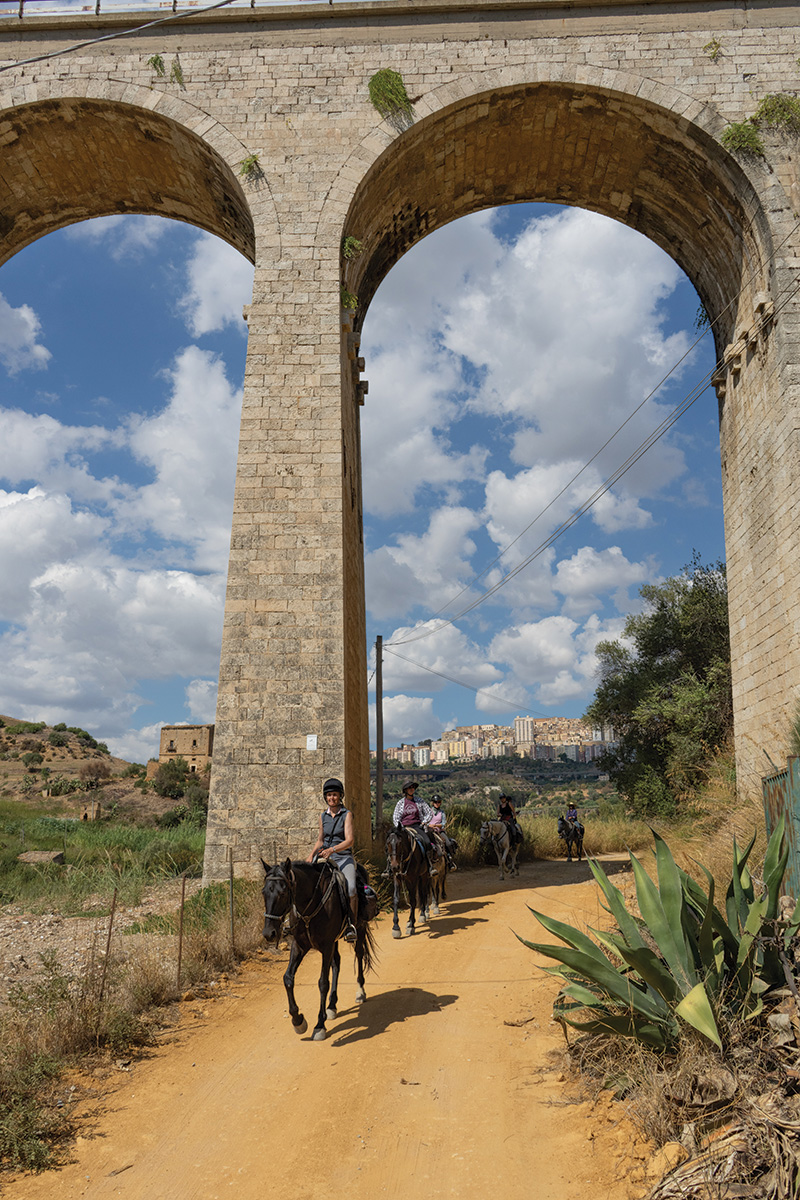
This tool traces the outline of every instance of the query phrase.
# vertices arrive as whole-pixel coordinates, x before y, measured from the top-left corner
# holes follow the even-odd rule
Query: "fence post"
[[[230,926],[231,952],[235,954],[234,910],[234,871],[233,846],[228,847],[229,857],[229,892]]]
[[[186,873],[183,873],[181,881],[181,894],[179,914],[178,945],[176,984],[176,990],[180,992],[182,957],[185,895]]]

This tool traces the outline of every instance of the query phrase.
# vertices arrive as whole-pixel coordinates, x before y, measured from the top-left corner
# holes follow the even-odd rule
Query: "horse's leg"
[[[290,959],[283,980],[286,991],[290,1015],[294,1030],[299,1036],[307,1032],[307,1022],[297,1006],[294,993],[294,983],[297,969],[305,955],[306,951],[299,947],[297,941],[293,939],[290,954]]]
[[[429,898],[431,883],[430,873],[424,867],[418,878],[417,884],[418,890],[418,898],[421,924],[427,924],[429,920]]]
[[[431,904],[434,916],[440,915],[439,902],[439,897],[441,889],[442,869],[438,866],[436,879],[431,881]]]
[[[496,847],[496,851],[500,870],[500,877],[501,881],[504,881],[505,875],[505,867],[506,851],[501,851],[499,847]]]
[[[406,936],[413,936],[415,933],[415,911],[417,899],[417,880],[406,874],[406,887],[409,904],[409,914],[406,926]]]
[[[320,1006],[316,1025],[312,1034],[312,1040],[325,1040],[327,1035],[325,1025],[328,990],[333,952],[336,948],[334,942],[332,947],[322,954],[322,967],[319,979]]]
[[[328,1019],[333,1019],[337,1016],[338,993],[338,984],[341,959],[338,944],[334,943],[332,959],[332,965],[330,989],[327,999],[326,1015]]]
[[[400,899],[400,883],[399,876],[395,873],[394,878],[393,911],[393,918],[392,937],[396,939],[403,937],[400,929],[398,912]]]
[[[366,943],[367,931],[366,925],[357,925],[357,939],[355,947],[356,960],[357,964],[357,979],[356,1002],[360,1003],[366,1000],[366,994],[364,986],[365,980],[364,965],[365,943]]]

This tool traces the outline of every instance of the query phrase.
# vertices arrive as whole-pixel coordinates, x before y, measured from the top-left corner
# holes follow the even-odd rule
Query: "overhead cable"
[[[449,676],[408,658],[394,650],[389,650],[385,643],[384,650],[398,658],[420,669],[456,685],[466,688],[474,693],[488,695],[492,700],[506,705],[518,711],[521,707],[518,701],[509,700],[485,689],[479,688]],[[544,717],[544,714],[539,714],[532,710],[526,710],[526,714]]]
[[[180,11],[126,30],[106,34],[37,56],[17,61],[0,66],[0,73],[51,59],[107,41],[132,36],[162,25],[197,16],[232,4],[235,0],[217,0],[217,2],[202,8]]]
[[[385,648],[394,645],[406,644],[426,638],[453,624],[468,614],[496,593],[538,557],[611,489],[696,401],[705,389],[717,368],[717,364],[696,384],[694,388],[672,412],[602,484],[598,486],[588,499],[576,509],[529,555],[483,594],[432,630],[422,630],[415,635],[385,644]],[[774,317],[792,300],[800,287],[800,278],[775,309]]]
[[[488,572],[569,489],[583,473],[602,453],[649,400],[653,398],[685,360],[689,357],[699,343],[715,326],[740,298],[746,286],[752,283],[756,275],[755,267],[739,290],[718,315],[699,335],[661,380],[632,411],[596,452],[572,477],[557,494],[525,527],[518,535],[501,550],[489,564],[476,574],[449,600],[432,614],[431,620],[451,607],[459,597]],[[774,248],[764,264],[759,265],[759,270],[771,261],[800,226],[799,217],[779,244]],[[463,613],[471,610],[472,605],[454,618],[443,623],[442,628],[458,619]],[[705,378],[710,381],[717,364]],[[492,594],[495,588],[486,593],[478,602]]]

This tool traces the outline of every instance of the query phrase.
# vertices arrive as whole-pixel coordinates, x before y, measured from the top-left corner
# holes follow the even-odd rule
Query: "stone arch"
[[[353,360],[359,327],[380,281],[405,252],[427,234],[462,215],[507,203],[543,201],[589,208],[635,228],[664,249],[690,277],[713,321],[719,367],[715,379],[719,396],[738,770],[749,791],[760,775],[762,715],[786,706],[778,697],[781,683],[751,669],[755,656],[768,657],[779,636],[761,613],[766,606],[752,579],[777,577],[776,546],[782,559],[793,536],[783,508],[770,508],[766,464],[772,461],[771,445],[791,421],[791,406],[780,380],[781,362],[794,356],[789,313],[774,327],[771,314],[781,294],[789,295],[795,224],[779,170],[757,160],[746,169],[718,142],[725,123],[715,108],[653,81],[590,67],[565,70],[533,64],[528,68],[502,69],[447,83],[416,104],[414,123],[399,136],[386,122],[369,132],[344,166],[327,197],[326,231],[338,215],[340,232],[362,241],[363,253],[342,265],[344,284],[360,300],[352,334],[343,341],[345,397],[350,385],[346,356]],[[364,642],[357,577],[345,581],[346,643]],[[351,713],[364,682],[353,677],[345,686]],[[360,487],[345,471],[345,490]],[[353,530],[344,537],[355,547]]]
[[[380,281],[396,261],[421,237],[455,218],[486,207],[525,201],[545,201],[588,207],[636,228],[665,249],[691,278],[711,316],[721,318],[714,332],[720,355],[736,324],[738,291],[753,293],[768,289],[771,272],[772,237],[765,209],[791,211],[779,180],[756,161],[748,173],[717,141],[726,123],[716,109],[674,88],[634,74],[587,66],[562,67],[542,62],[472,74],[442,85],[415,103],[415,123],[400,136],[386,120],[369,132],[344,165],[328,195],[323,218],[364,242],[364,253],[347,266],[347,287],[359,296],[358,326]]]
[[[0,263],[47,232],[93,217],[121,213],[147,213],[185,221],[225,239],[254,263],[257,254],[255,230],[269,230],[275,258],[280,256],[280,234],[274,203],[265,177],[243,186],[234,169],[249,152],[241,142],[208,114],[180,97],[131,84],[89,80],[78,96],[75,85],[43,82],[26,87],[23,104],[17,88],[0,94],[0,144],[3,148],[3,203],[0,221]]]

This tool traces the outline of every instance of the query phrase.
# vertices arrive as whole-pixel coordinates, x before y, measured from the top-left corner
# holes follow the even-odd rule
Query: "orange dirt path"
[[[6,1187],[13,1200],[120,1197],[124,1200],[260,1200],[264,1197],[306,1200],[337,1196],[360,1200],[490,1196],[560,1200],[583,1193],[593,1200],[630,1200],[625,1177],[634,1138],[620,1105],[570,1104],[561,1073],[562,1032],[550,1019],[556,982],[534,968],[538,959],[513,933],[546,941],[527,904],[566,921],[598,923],[598,894],[584,864],[524,863],[520,879],[500,883],[495,868],[459,872],[449,879],[450,901],[415,937],[392,940],[390,914],[378,921],[379,963],[366,983],[368,1000],[357,1008],[350,950],[344,944],[339,1016],[328,1024],[328,1041],[310,1042],[318,1001],[318,955],[310,955],[298,973],[297,996],[310,1028],[302,1038],[291,1030],[281,978],[286,955],[249,964],[219,1000],[184,1005],[184,1020],[107,1095],[88,1135],[79,1138],[67,1166],[35,1176],[15,1176]]]

